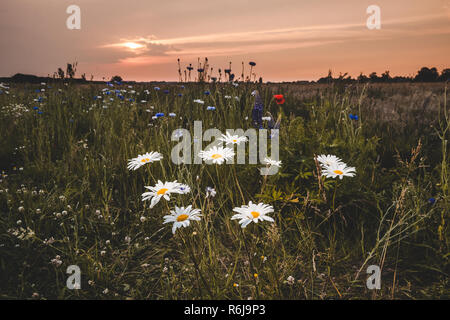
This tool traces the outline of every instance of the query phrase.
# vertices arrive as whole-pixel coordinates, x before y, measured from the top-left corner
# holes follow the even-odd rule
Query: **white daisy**
[[[129,160],[128,165],[128,169],[131,170],[136,170],[142,166],[148,163],[161,160],[163,158],[162,154],[161,154],[157,152],[149,152],[151,153],[146,153],[142,155],[138,155],[138,157]]]
[[[282,162],[280,161],[274,160],[267,157],[264,159],[264,163],[271,166],[281,167]]]
[[[208,161],[212,161],[212,163],[217,164],[222,164],[225,160],[229,160],[233,158],[235,153],[232,149],[215,146],[208,150],[204,150],[200,151],[199,155],[203,160]]]
[[[161,198],[163,198],[168,201],[170,200],[170,194],[173,193],[182,194],[187,193],[182,188],[187,186],[177,182],[178,181],[168,182],[161,182],[159,179],[158,182],[155,186],[144,186],[151,191],[142,194],[142,201],[151,199],[151,203],[150,208],[152,208],[159,202]],[[188,186],[189,190],[190,192],[190,188]]]
[[[241,142],[245,142],[248,140],[247,137],[244,136],[232,135],[228,132],[227,131],[226,135],[222,134],[222,137],[217,140],[222,141],[226,143],[227,144],[240,144]]]
[[[328,166],[323,169],[322,176],[326,176],[328,178],[334,178],[338,177],[341,179],[345,176],[353,177],[355,175],[356,171],[354,167],[349,167],[344,163],[340,162],[336,162]]]
[[[339,158],[334,155],[327,155],[323,154],[316,157],[317,160],[321,165],[324,168],[328,167],[328,166],[337,164],[341,164],[343,163],[342,159]]]
[[[174,235],[177,228],[183,227],[187,227],[190,225],[190,221],[200,221],[201,214],[200,216],[201,209],[192,209],[191,204],[186,208],[182,207],[180,208],[175,206],[175,210],[170,210],[171,214],[164,216],[164,224],[169,223],[173,223],[172,232]]]
[[[195,99],[194,101],[195,103],[204,104],[204,101],[200,99]]]
[[[265,203],[254,204],[250,201],[248,205],[243,205],[243,206],[232,209],[239,214],[232,215],[231,220],[240,219],[239,224],[241,224],[241,228],[245,228],[249,223],[253,222],[258,223],[259,220],[264,221],[274,222],[274,219],[268,216],[267,217],[267,213],[275,212],[272,206],[264,204]]]

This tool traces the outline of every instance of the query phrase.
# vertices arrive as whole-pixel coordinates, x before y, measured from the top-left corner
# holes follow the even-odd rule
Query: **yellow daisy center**
[[[237,142],[237,139],[234,139],[231,141],[236,142]]]
[[[334,170],[333,172],[339,175],[342,175],[344,173],[340,170]]]
[[[187,214],[182,214],[178,216],[176,220],[179,222],[184,221],[189,217]]]
[[[142,161],[141,162],[145,163],[150,161],[150,159],[148,158],[144,158],[140,160]]]
[[[252,211],[251,214],[253,217],[254,218],[256,219],[257,218],[260,216],[260,213],[255,211]]]
[[[218,154],[214,154],[211,156],[213,159],[217,159],[222,158],[222,155]]]
[[[163,195],[169,190],[167,188],[163,188],[159,190],[158,189],[157,195]]]

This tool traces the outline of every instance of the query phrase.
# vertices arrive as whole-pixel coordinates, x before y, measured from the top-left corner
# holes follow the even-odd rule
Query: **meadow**
[[[13,84],[1,89],[0,100],[0,299],[396,299],[449,299],[449,151],[450,117],[445,83],[427,84],[422,83],[329,85],[231,83],[84,84],[57,81],[43,84]],[[202,121],[204,129],[252,128],[252,110],[256,100],[251,94],[257,88],[265,108],[262,115],[281,120],[279,128],[280,167],[277,174],[265,176],[260,174],[261,164],[173,164],[170,151],[178,144],[170,139],[175,129],[184,128],[192,132],[194,121]],[[267,214],[273,221],[251,222],[244,229],[233,217],[235,209],[251,202],[271,205],[274,211]],[[142,194],[159,181],[176,181],[189,187],[185,194],[172,194],[169,201],[163,198],[151,208],[151,201],[142,200]],[[355,174],[341,179],[324,176],[316,156],[334,154],[356,170]],[[175,206],[200,209],[199,219],[172,232],[172,224],[163,223]],[[150,151],[159,152],[163,158],[132,170],[128,168],[129,160]],[[75,264],[81,269],[81,289],[68,290],[66,268]],[[381,289],[369,289],[366,285],[369,265],[378,265],[381,271]],[[273,95],[283,95],[285,102],[277,105]]]

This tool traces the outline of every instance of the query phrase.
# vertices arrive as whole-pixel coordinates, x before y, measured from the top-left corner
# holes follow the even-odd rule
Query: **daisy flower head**
[[[232,149],[215,146],[207,150],[204,150],[200,151],[199,156],[200,157],[204,160],[211,163],[211,162],[215,164],[223,164],[224,160],[228,161],[233,158],[235,153]]]
[[[190,221],[199,221],[201,218],[200,209],[193,209],[190,204],[187,208],[183,207],[180,208],[175,206],[175,210],[170,210],[171,214],[164,216],[164,224],[169,223],[173,223],[172,232],[174,235],[177,228],[183,227],[187,227],[190,225]]]
[[[334,178],[339,177],[341,180],[344,176],[353,177],[356,173],[356,171],[354,167],[349,167],[344,163],[340,162],[338,163],[336,162],[324,168],[323,173],[322,171],[322,176],[326,176],[328,178]]]
[[[274,219],[267,215],[267,214],[275,211],[272,206],[264,204],[265,203],[254,204],[250,201],[248,205],[242,205],[244,206],[234,208],[233,211],[238,212],[230,218],[233,220],[239,219],[239,225],[240,223],[242,228],[245,228],[249,223],[253,222],[257,223],[260,221],[265,221],[274,222]]]
[[[168,201],[170,200],[170,194],[174,193],[181,194],[187,193],[181,189],[182,186],[186,186],[177,182],[176,180],[172,182],[161,182],[159,179],[155,186],[145,186],[146,189],[151,190],[142,194],[142,201],[151,200],[150,208],[152,208],[163,198]]]
[[[271,166],[281,167],[282,162],[280,161],[274,160],[267,157],[264,159],[264,163]]]
[[[247,137],[244,136],[232,135],[228,132],[227,131],[225,136],[225,134],[222,134],[222,137],[218,140],[224,142],[227,144],[238,144],[238,146],[241,142],[245,142],[248,140]]]
[[[327,155],[323,154],[316,157],[317,160],[324,169],[329,166],[334,165],[341,164],[343,163],[342,159],[341,159],[334,155]]]
[[[138,155],[138,157],[129,160],[128,162],[128,166],[127,166],[129,170],[136,170],[142,166],[148,163],[151,163],[155,161],[159,161],[163,158],[162,154],[161,154],[157,152],[150,152],[142,155]]]

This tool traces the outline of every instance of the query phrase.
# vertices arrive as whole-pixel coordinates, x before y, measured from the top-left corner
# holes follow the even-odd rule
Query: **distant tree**
[[[63,68],[58,68],[58,71],[57,72],[60,79],[64,79],[65,78],[65,74],[63,70],[61,69]]]
[[[382,74],[380,79],[381,79],[382,82],[390,82],[391,78],[392,79],[390,75],[390,73],[388,70],[386,71]]]
[[[372,72],[369,76],[370,80],[374,82],[378,82],[379,78],[380,77],[378,77],[376,72]]]
[[[111,82],[121,82],[123,81],[122,77],[121,77],[117,75],[116,75],[111,78]]]
[[[359,82],[364,83],[368,82],[369,78],[366,76],[361,72],[357,79]]]
[[[446,68],[448,69],[444,69],[439,77],[438,81],[450,81],[450,69]]]
[[[434,68],[434,67],[430,69],[426,67],[424,67],[420,69],[414,79],[415,81],[420,82],[434,82],[438,80],[439,76],[439,74],[436,68]]]

